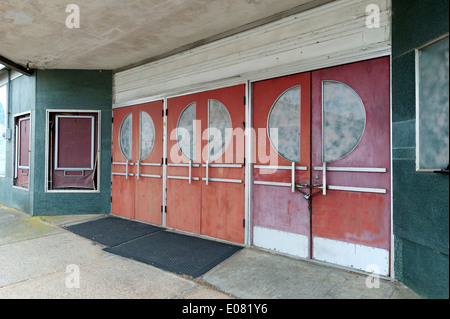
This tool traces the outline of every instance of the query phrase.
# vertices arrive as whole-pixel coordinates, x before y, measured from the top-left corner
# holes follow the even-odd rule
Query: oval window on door
[[[291,162],[300,163],[301,159],[300,152],[301,130],[300,126],[301,118],[301,86],[296,86],[289,89],[282,94],[273,105],[268,117],[268,134],[271,145],[281,157]]]
[[[124,119],[121,124],[119,132],[119,143],[120,149],[123,155],[127,160],[131,161],[132,159],[132,115],[130,112]]]
[[[153,121],[151,117],[147,112],[141,111],[140,116],[140,161],[147,159],[152,152],[154,146],[155,140],[155,126]]]
[[[231,117],[225,105],[218,101],[210,99],[208,102],[209,140],[208,145],[209,149],[208,160],[211,162],[215,161],[221,157],[225,152],[229,145],[231,141],[232,135],[232,122]]]
[[[323,81],[323,162],[328,163],[337,161],[349,155],[357,146],[361,140],[365,130],[366,122],[366,113],[364,105],[358,94],[350,87],[343,83],[335,81]]]
[[[177,124],[177,142],[180,149],[183,155],[191,161],[195,161],[195,132],[196,110],[196,102],[193,102],[185,108],[181,114]]]

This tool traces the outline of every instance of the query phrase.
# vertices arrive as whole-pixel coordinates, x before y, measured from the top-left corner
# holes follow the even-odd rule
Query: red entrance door
[[[312,147],[313,183],[327,185],[322,195],[313,197],[312,229],[313,233],[313,258],[366,271],[374,271],[384,275],[389,275],[391,236],[390,153],[390,68],[389,57],[312,72]]]
[[[198,131],[201,127],[201,108],[199,104],[202,94],[196,94],[194,95],[186,96],[168,99],[167,104],[168,114],[167,119],[168,137],[167,192],[167,201],[166,226],[172,228],[199,234],[201,227],[201,163],[201,135]]]
[[[296,184],[309,184],[310,178],[310,109],[310,73],[258,82],[253,85],[254,117],[254,125],[257,150],[254,168],[253,205],[253,241],[256,246],[262,247],[305,258],[309,257],[310,217],[308,203],[296,190]]]
[[[245,110],[244,102],[245,92],[245,85],[232,87],[168,99],[168,141],[167,214],[166,219],[168,227],[205,235],[239,243],[244,243],[244,228],[243,224],[245,213],[244,170],[244,132]]]
[[[372,271],[385,275],[389,275],[390,233],[390,159],[389,57],[312,72],[305,74],[259,82],[253,85],[254,103],[254,123],[257,135],[257,160],[254,169],[253,224],[253,241],[256,246],[363,270]],[[276,164],[260,162],[261,155],[273,153]]]
[[[162,226],[162,215],[161,211],[163,192],[163,120],[162,116],[163,102],[159,101],[150,103],[114,110],[113,139],[112,207],[113,214]]]

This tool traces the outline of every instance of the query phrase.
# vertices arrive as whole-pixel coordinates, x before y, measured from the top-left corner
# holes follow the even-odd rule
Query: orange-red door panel
[[[129,175],[134,174],[133,157],[135,150],[135,146],[132,139],[134,121],[138,121],[133,114],[133,107],[125,107],[127,108],[114,109],[113,137],[112,154],[113,160],[112,171],[112,214],[127,218],[134,219],[135,215],[135,179]]]
[[[312,153],[312,162],[314,167],[322,167],[324,160],[328,157],[326,180],[328,187],[337,186],[367,188],[370,192],[358,191],[328,190],[326,196],[315,196],[313,202],[313,236],[383,249],[390,250],[390,203],[390,104],[389,57],[315,71],[312,76],[313,122]],[[365,113],[365,126],[360,129],[361,133],[352,132],[344,127],[353,126],[349,120],[358,121],[357,107],[348,112],[341,105],[343,118],[337,119],[324,110],[324,102],[339,105],[340,101],[332,102],[335,97],[342,100],[348,98],[347,105],[351,105],[358,97]],[[333,151],[339,152],[339,145],[343,145],[347,136],[360,138],[359,142],[345,146],[348,150],[339,155],[333,155]],[[314,183],[321,183],[323,179],[323,172],[319,170],[314,172]],[[354,172],[345,170],[349,168],[368,168],[371,172]],[[333,142],[332,133],[338,138]],[[339,126],[332,121],[340,121]],[[332,171],[337,168],[344,171]]]
[[[244,157],[245,85],[237,86],[168,99],[168,163],[167,196],[167,226],[173,228],[235,242],[243,243],[245,234],[243,223],[245,214]],[[214,137],[210,138],[212,133]]]
[[[140,138],[134,143],[138,143],[137,152],[135,155],[135,169],[136,173],[135,178],[136,182],[135,199],[135,219],[157,225],[162,225],[162,214],[161,210],[163,194],[163,168],[162,164],[163,152],[163,119],[162,115],[163,107],[163,101],[158,101],[141,105],[135,107],[135,113],[139,118],[139,125],[135,125],[133,134]]]
[[[113,139],[112,207],[112,214],[158,225],[162,225],[162,216],[161,209],[162,203],[163,167],[162,163],[163,153],[163,119],[162,115],[163,101],[158,101],[114,110]]]
[[[201,230],[202,234],[238,243],[244,243],[245,235],[245,229],[243,223],[245,216],[245,170],[244,166],[245,138],[244,126],[245,118],[245,84],[203,93],[202,104],[203,109],[202,116],[202,123],[205,123],[205,129],[216,129],[217,138],[222,137],[222,145],[215,144],[213,138],[204,137],[202,142],[203,158],[203,163],[209,162],[208,177],[213,181],[202,181],[202,201]],[[206,178],[206,166],[201,174]],[[213,131],[209,132],[214,135]]]
[[[304,167],[308,168],[302,171],[296,170],[295,175],[295,184],[309,184],[310,178],[310,77],[310,73],[296,75],[255,83],[253,87],[254,111],[254,127],[256,135],[256,157],[255,165],[269,166],[273,164],[280,167],[291,167],[294,160],[296,167]],[[254,226],[266,227],[287,232],[309,236],[309,216],[308,203],[299,192],[292,192],[292,187],[284,187],[255,184],[253,195],[253,222]],[[299,128],[299,154],[288,154],[292,157],[288,159],[274,149],[274,141],[269,140],[270,119],[271,111],[275,113],[274,106],[278,100],[283,99],[283,94],[293,88],[299,88],[295,94],[299,94],[299,109],[299,117],[296,124]],[[254,180],[263,182],[292,183],[292,171],[288,169],[281,169],[271,170],[254,168]],[[296,116],[293,111],[286,109],[283,120]],[[279,145],[285,136],[281,127],[279,133]],[[269,157],[273,159],[275,155],[276,162],[268,161]]]
[[[184,96],[168,99],[167,103],[168,115],[167,119],[168,131],[168,141],[167,194],[167,208],[166,223],[167,227],[200,234],[201,220],[201,161],[200,157],[201,141],[200,123],[201,117],[201,108],[199,102],[202,94],[193,94],[195,95]],[[191,170],[191,180],[189,183],[189,170]],[[191,169],[188,168],[191,161]]]
[[[309,256],[310,218],[308,202],[296,188],[297,184],[310,185],[310,154],[311,150],[310,141],[311,136],[310,123],[311,119],[310,84],[310,73],[306,73],[258,82],[253,85],[254,116],[253,123],[256,135],[255,144],[255,164],[253,172],[254,181],[253,190],[253,240],[255,245],[264,248],[272,249],[305,258]]]

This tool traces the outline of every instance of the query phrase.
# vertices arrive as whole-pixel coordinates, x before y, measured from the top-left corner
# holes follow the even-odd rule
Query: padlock
[[[304,199],[307,200],[309,200],[311,198],[311,194],[306,194],[305,196],[304,194]]]

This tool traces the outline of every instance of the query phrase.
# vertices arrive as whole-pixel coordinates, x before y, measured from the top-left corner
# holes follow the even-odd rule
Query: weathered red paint
[[[390,218],[385,213],[390,207],[385,195],[357,193],[338,191],[328,191],[327,196],[318,196],[313,199],[313,235],[319,237],[340,240],[345,242],[357,244],[389,250],[389,246],[390,228],[385,226],[390,223]]]
[[[201,227],[201,181],[194,181],[190,184],[185,180],[178,180],[167,178],[167,210],[166,223],[167,227],[199,234]],[[171,138],[172,133],[177,127],[178,120],[184,109],[192,103],[200,101],[202,93],[184,96],[173,98],[167,100],[168,117],[167,118],[168,136],[169,138],[167,142],[168,148],[168,164],[173,164],[175,159],[172,158],[171,154],[176,151],[179,157],[184,159],[184,163],[189,163],[189,159],[185,158],[178,147],[176,138]],[[169,167],[167,169],[167,176],[174,176],[189,177],[189,168],[185,167]],[[192,177],[202,178],[201,174],[202,172],[201,168],[192,167]],[[197,146],[195,164],[201,164],[198,148]],[[196,120],[201,120],[199,104],[197,104]],[[201,132],[197,127],[196,134],[196,141],[201,137]]]
[[[258,155],[260,148],[265,146],[265,154],[276,153],[272,148],[267,133],[263,136],[259,136],[259,128],[264,130],[260,132],[267,132],[267,122],[270,111],[277,99],[287,90],[295,86],[301,85],[301,138],[301,163],[296,163],[296,166],[307,166],[309,170],[304,172],[296,171],[296,183],[310,184],[310,139],[311,135],[310,126],[310,73],[296,75],[254,83],[253,88],[254,112],[254,126],[257,136],[255,140],[256,146],[255,165],[269,165],[269,163],[264,163]],[[253,185],[253,226],[257,226],[279,230],[291,233],[304,235],[309,237],[310,225],[308,203],[299,192],[292,193],[292,188],[284,187],[260,185]],[[263,171],[259,169],[254,169],[254,181],[261,181],[291,183],[291,170],[279,170],[275,172]],[[277,155],[278,166],[292,166],[291,162]]]
[[[307,205],[307,201],[303,199],[300,193],[292,193],[290,189],[285,187],[254,185],[254,189],[253,194],[254,198],[253,203],[253,225],[293,233],[309,236],[309,211]]]
[[[267,123],[270,110],[277,98],[286,90],[296,85],[302,85],[301,157],[302,162],[295,165],[308,167],[308,172],[296,172],[296,183],[322,185],[322,171],[313,171],[313,167],[322,167],[322,81],[339,81],[351,87],[361,98],[365,106],[367,118],[365,132],[358,145],[348,156],[327,166],[331,167],[386,168],[386,173],[327,172],[327,185],[369,188],[386,189],[386,194],[380,194],[329,190],[325,197],[321,192],[312,197],[311,216],[308,207],[308,203],[300,192],[295,193],[288,187],[253,185],[253,225],[313,237],[318,237],[389,250],[391,237],[390,220],[391,193],[390,176],[390,107],[389,57],[320,70],[308,73],[255,83],[253,87],[254,111],[254,125],[257,135],[259,128],[267,129]],[[279,171],[267,176],[258,169],[254,169],[254,181],[262,181],[291,183],[291,171]],[[264,147],[268,155],[271,147],[267,137],[257,136],[254,141],[258,148]],[[278,156],[278,166],[291,166],[290,162]],[[256,165],[266,164],[259,161],[256,156]]]
[[[244,101],[245,93],[245,85],[231,87],[212,91],[205,92],[200,107],[203,107],[202,118],[202,123],[208,124],[208,100],[211,99],[217,100],[226,106],[230,115],[235,135],[230,144],[223,155],[215,161],[209,164],[242,164],[242,168],[209,168],[209,177],[211,178],[243,180],[240,184],[217,182],[209,182],[207,186],[205,181],[202,182],[202,198],[201,233],[205,235],[238,243],[244,243],[245,237],[245,230],[243,223],[245,216],[245,169],[243,165],[244,161],[245,147],[245,133],[244,135],[245,109]],[[206,148],[208,141],[203,139],[202,144],[202,150]],[[206,176],[206,168],[203,168],[202,176]],[[203,162],[207,159],[203,158]]]
[[[173,228],[222,239],[238,243],[243,243],[245,234],[243,224],[245,213],[244,168],[209,168],[209,178],[235,179],[242,180],[242,184],[237,184],[217,182],[208,182],[201,180],[206,177],[206,167],[192,167],[192,177],[200,178],[200,181],[194,181],[190,184],[185,180],[167,179],[167,226]],[[237,143],[237,139],[244,140],[245,105],[244,106],[245,85],[231,87],[168,99],[168,136],[177,126],[178,120],[183,110],[192,103],[196,101],[196,156],[194,164],[205,165],[208,159],[201,155],[209,142],[201,137],[208,126],[208,101],[213,98],[226,106],[231,117],[233,128],[239,128],[237,135],[224,154],[219,159],[209,164],[243,164],[243,160],[245,147],[243,143]],[[168,139],[169,164],[174,162],[170,157],[171,152],[177,151],[179,156],[184,158],[184,163],[189,163],[189,159],[184,157],[178,147],[176,139]],[[174,176],[189,177],[189,169],[185,167],[168,167],[168,176]]]
[[[115,215],[133,219],[135,218],[135,182],[134,178],[121,176],[112,175],[112,214]],[[131,107],[116,109],[113,112],[114,123],[113,124],[113,141],[112,152],[113,162],[118,163],[125,163],[127,160],[121,152],[119,144],[119,133],[122,122],[127,115],[133,113],[133,108]],[[122,165],[112,165],[112,171],[116,173],[126,173],[126,167]],[[134,169],[129,165],[128,170],[129,173],[134,173]],[[133,125],[135,125],[136,118],[133,115]],[[133,154],[135,154],[135,143],[133,143]]]
[[[157,225],[162,225],[162,217],[161,208],[162,204],[163,172],[162,165],[159,167],[139,166],[139,174],[154,175],[158,175],[162,178],[149,178],[141,177],[138,179],[136,175],[138,171],[137,164],[140,159],[140,122],[141,112],[145,112],[149,114],[153,121],[155,128],[155,143],[151,153],[148,158],[140,162],[140,164],[151,163],[162,163],[163,153],[163,120],[162,115],[163,105],[163,101],[157,101],[155,102],[114,110],[113,139],[113,162],[118,163],[125,163],[127,160],[122,153],[119,146],[119,135],[120,127],[124,118],[129,114],[133,114],[132,145],[132,160],[128,162],[133,165],[128,165],[128,173],[134,175],[127,178],[124,176],[112,176],[112,214],[121,216],[146,222]],[[126,166],[122,165],[113,165],[113,172],[120,173],[126,173]]]
[[[390,105],[389,58],[382,58],[373,60],[320,70],[312,73],[312,166],[322,166],[322,81],[334,80],[347,84],[360,96],[365,106],[367,117],[366,128],[362,139],[356,148],[347,156],[337,162],[329,163],[328,167],[348,167],[387,168],[387,173],[365,173],[327,172],[327,185],[387,189],[387,194],[356,193],[341,191],[328,191],[326,196],[318,195],[313,198],[312,230],[314,236],[390,250],[390,190]],[[322,172],[316,171],[312,183],[321,184],[322,178]]]
[[[162,225],[162,214],[161,210],[163,194],[163,168],[162,165],[158,167],[152,166],[140,166],[139,173],[146,175],[158,175],[162,178],[154,178],[144,177],[136,178],[135,201],[135,219],[157,225]],[[140,162],[140,164],[153,164],[162,163],[163,151],[163,120],[162,116],[163,104],[163,100],[138,106],[135,109],[136,114],[141,116],[141,111],[149,114],[152,119],[155,129],[155,142],[151,153],[147,158]],[[133,136],[139,137],[140,131],[140,116],[139,122],[133,131]],[[136,163],[140,156],[139,141],[137,137],[134,142],[138,144],[136,157]]]

